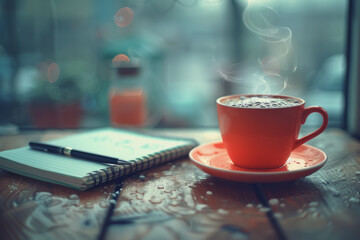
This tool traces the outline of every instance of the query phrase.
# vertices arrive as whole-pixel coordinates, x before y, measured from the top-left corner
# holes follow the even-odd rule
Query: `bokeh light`
[[[132,9],[128,7],[124,7],[124,8],[119,9],[116,13],[114,17],[114,20],[117,26],[121,27],[125,27],[129,26],[132,22],[134,17],[134,13]]]
[[[114,66],[119,66],[117,65],[121,64],[121,62],[129,62],[130,60],[128,56],[124,54],[119,54],[115,56],[112,60],[112,62]]]
[[[60,69],[58,65],[54,62],[50,64],[47,69],[46,76],[49,82],[53,82],[52,83],[56,81],[57,80],[58,80],[60,73]]]

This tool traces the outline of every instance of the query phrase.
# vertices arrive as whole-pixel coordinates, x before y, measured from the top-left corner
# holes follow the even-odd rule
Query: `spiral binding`
[[[167,149],[153,154],[149,154],[146,156],[129,161],[129,164],[123,165],[113,165],[109,167],[96,171],[89,173],[86,180],[86,185],[95,186],[105,182],[107,182],[122,176],[129,175],[139,171],[153,167],[178,158],[186,156],[190,151],[194,147],[198,144],[195,143],[191,145],[187,145],[171,149]]]

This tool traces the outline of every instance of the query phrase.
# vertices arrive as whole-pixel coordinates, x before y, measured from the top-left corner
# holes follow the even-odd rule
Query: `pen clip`
[[[72,148],[68,147],[64,147],[62,150],[63,154],[69,157],[71,157],[71,154]]]

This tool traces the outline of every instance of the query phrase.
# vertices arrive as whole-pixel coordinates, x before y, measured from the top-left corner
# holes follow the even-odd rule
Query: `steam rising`
[[[296,71],[297,65],[295,57],[292,48],[292,33],[290,28],[286,27],[277,26],[273,23],[278,16],[274,10],[268,7],[254,3],[249,3],[243,13],[242,19],[245,26],[251,31],[259,37],[264,45],[264,50],[258,58],[258,62],[246,63],[248,64],[239,63],[226,69],[222,67],[218,66],[218,72],[225,80],[241,84],[241,86],[257,93],[270,93],[274,94],[282,92],[286,87],[289,75]]]

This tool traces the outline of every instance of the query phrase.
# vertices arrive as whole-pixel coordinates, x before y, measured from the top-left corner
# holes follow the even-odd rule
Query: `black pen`
[[[32,149],[46,152],[50,153],[54,153],[64,155],[70,157],[74,157],[103,163],[122,164],[130,164],[128,161],[119,159],[117,158],[100,155],[81,151],[73,149],[69,147],[63,147],[46,144],[37,142],[29,142],[29,145]]]

